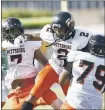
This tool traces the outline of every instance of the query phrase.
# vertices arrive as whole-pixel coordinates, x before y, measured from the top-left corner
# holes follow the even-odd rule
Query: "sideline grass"
[[[32,29],[41,28],[45,25],[51,23],[51,17],[38,17],[34,18],[20,18],[20,19],[23,24],[25,28],[32,28],[30,29],[34,28]]]
[[[4,18],[4,19],[9,17],[12,16],[19,17],[20,18],[24,18],[37,17],[50,16],[52,16],[54,12],[49,10],[44,10],[46,9],[42,10],[41,9],[39,10],[34,10],[36,9],[31,10],[22,8],[8,8],[8,10],[3,8],[2,9],[2,18]]]
[[[19,18],[20,20],[23,24],[25,29],[39,29],[43,27],[45,25],[51,23],[52,17],[35,17],[31,18]],[[3,19],[2,21],[3,23],[5,19]]]

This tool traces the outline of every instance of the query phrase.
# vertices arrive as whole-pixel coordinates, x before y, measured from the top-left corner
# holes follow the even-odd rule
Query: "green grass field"
[[[54,85],[51,89],[56,92],[58,97],[59,97],[63,102],[65,98],[60,86],[57,84],[57,87],[54,87]],[[49,110],[53,109],[51,106],[39,106],[34,109],[51,109]],[[103,102],[102,110],[105,110],[105,93],[103,96],[104,101]]]
[[[40,29],[45,25],[51,23],[52,17],[32,17],[30,18],[19,18],[21,22],[22,22],[25,29]],[[4,20],[6,19],[2,19],[2,22],[6,21]]]

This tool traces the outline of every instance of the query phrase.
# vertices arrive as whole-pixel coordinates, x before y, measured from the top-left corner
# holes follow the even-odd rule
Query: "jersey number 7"
[[[93,86],[100,91],[105,92],[105,66],[104,65],[101,65],[97,66],[95,74],[95,78],[96,76],[97,81],[93,81]],[[84,80],[87,76],[92,70],[94,68],[94,64],[95,63],[84,60],[81,60],[80,65],[78,66],[83,67],[84,65],[88,66],[84,72],[82,74],[77,80],[77,82],[81,82],[79,83],[84,82]],[[101,72],[104,72],[104,74],[102,77]],[[101,83],[99,83],[100,80]]]
[[[20,63],[21,63],[22,59],[22,55],[20,54],[16,55],[11,55],[10,58],[11,58],[11,62],[13,62],[16,58],[17,60],[17,64]]]

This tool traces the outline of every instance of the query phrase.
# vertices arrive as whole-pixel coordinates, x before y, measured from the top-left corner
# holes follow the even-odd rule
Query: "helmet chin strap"
[[[51,46],[56,43],[57,40],[54,41],[54,42],[50,44],[45,46],[46,47],[47,47]]]
[[[10,36],[8,36],[7,41],[8,41],[13,44],[14,44],[14,39]]]
[[[59,38],[60,39],[56,39],[54,42],[44,47],[48,47],[51,46],[57,42],[57,41],[61,39]]]
[[[14,44],[14,41],[12,40],[7,40],[11,43]]]

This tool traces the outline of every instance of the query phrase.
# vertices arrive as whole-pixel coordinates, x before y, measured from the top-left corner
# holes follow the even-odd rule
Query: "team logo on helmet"
[[[94,44],[95,41],[92,39],[89,41],[89,43]]]
[[[68,28],[73,21],[74,23],[73,17],[69,18],[66,20],[67,27],[68,25]]]

